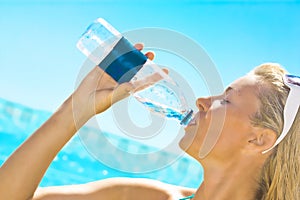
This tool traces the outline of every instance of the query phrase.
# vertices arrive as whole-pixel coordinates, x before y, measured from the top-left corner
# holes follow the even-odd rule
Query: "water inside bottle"
[[[181,125],[186,125],[190,120],[192,118],[193,112],[188,106],[182,93],[177,85],[159,66],[152,62],[142,53],[138,50],[125,38],[115,29],[103,19],[99,18],[94,23],[90,25],[81,37],[76,46],[89,58],[94,62],[115,80],[119,83],[130,82],[140,88],[141,90],[133,94],[137,100],[144,104],[148,109],[165,117],[179,120]],[[142,90],[146,85],[148,88]]]
[[[163,85],[159,84],[155,84],[155,85],[147,88],[139,92],[135,93],[134,92],[134,97],[151,111],[161,116],[166,117],[170,119],[176,119],[181,122],[181,124],[185,125],[191,120],[193,111],[189,109],[186,109],[185,105],[181,105],[181,103],[179,99],[175,93],[167,87]]]
[[[154,102],[149,99],[139,98],[137,98],[139,101],[140,102],[146,106],[150,111],[160,114],[160,115],[165,117],[178,119],[180,121],[184,118],[183,113],[176,109],[171,107],[168,107],[164,105],[157,102]]]

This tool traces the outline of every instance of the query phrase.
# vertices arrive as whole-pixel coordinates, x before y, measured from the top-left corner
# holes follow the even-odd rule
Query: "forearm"
[[[78,127],[85,123],[86,119],[82,118],[81,121],[75,124],[73,116],[72,99],[70,96],[64,103],[44,124],[21,145],[10,157],[3,165],[0,169],[0,199],[22,199],[22,200],[30,198],[34,193],[46,170],[54,158],[60,150],[70,139],[76,132]]]
[[[64,103],[52,116],[49,120],[48,120],[18,148],[3,165],[0,169],[0,199],[13,199],[19,200],[30,199],[33,195],[38,185],[49,165],[60,150],[71,138],[82,125],[91,117],[106,110],[115,102],[127,96],[133,85],[126,83],[120,85],[96,65],[82,81],[71,97],[67,99]]]

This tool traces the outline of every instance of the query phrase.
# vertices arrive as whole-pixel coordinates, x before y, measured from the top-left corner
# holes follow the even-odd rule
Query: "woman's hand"
[[[113,104],[118,101],[128,96],[129,96],[129,92],[133,89],[133,85],[131,83],[127,83],[119,84],[99,67],[97,65],[83,80],[72,96],[73,104],[73,111],[75,120],[77,125],[80,125],[86,121],[94,115],[102,112],[109,108]],[[154,57],[154,54],[151,52],[145,54],[151,61]],[[136,44],[135,48],[139,50],[143,49],[143,44]]]
[[[49,165],[63,146],[67,143],[82,125],[91,117],[96,114],[104,111],[117,101],[127,96],[132,87],[129,83],[120,84],[116,83],[113,79],[97,66],[87,75],[76,90],[50,118],[25,141],[5,162],[0,168],[0,199],[32,199],[35,191]],[[147,53],[146,55],[149,59],[153,59],[154,53]],[[134,45],[138,50],[142,50],[143,44]]]

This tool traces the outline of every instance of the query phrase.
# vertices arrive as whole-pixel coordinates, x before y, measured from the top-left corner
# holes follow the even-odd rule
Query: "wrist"
[[[70,105],[74,123],[75,125],[77,130],[83,126],[87,121],[95,115],[95,111],[94,110],[87,100],[85,102],[81,97],[80,99],[80,94],[74,93],[68,98],[67,103],[69,107]]]

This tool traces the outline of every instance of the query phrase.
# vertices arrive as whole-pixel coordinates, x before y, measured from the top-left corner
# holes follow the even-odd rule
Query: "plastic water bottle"
[[[191,121],[193,114],[193,110],[189,108],[185,99],[179,87],[160,67],[150,60],[142,53],[133,46],[126,38],[107,22],[103,18],[99,18],[93,22],[82,35],[78,41],[77,46],[81,52],[119,83],[130,82],[134,85],[140,86],[132,94],[136,99],[147,107],[150,111],[171,119],[177,119],[181,125],[186,125]]]

